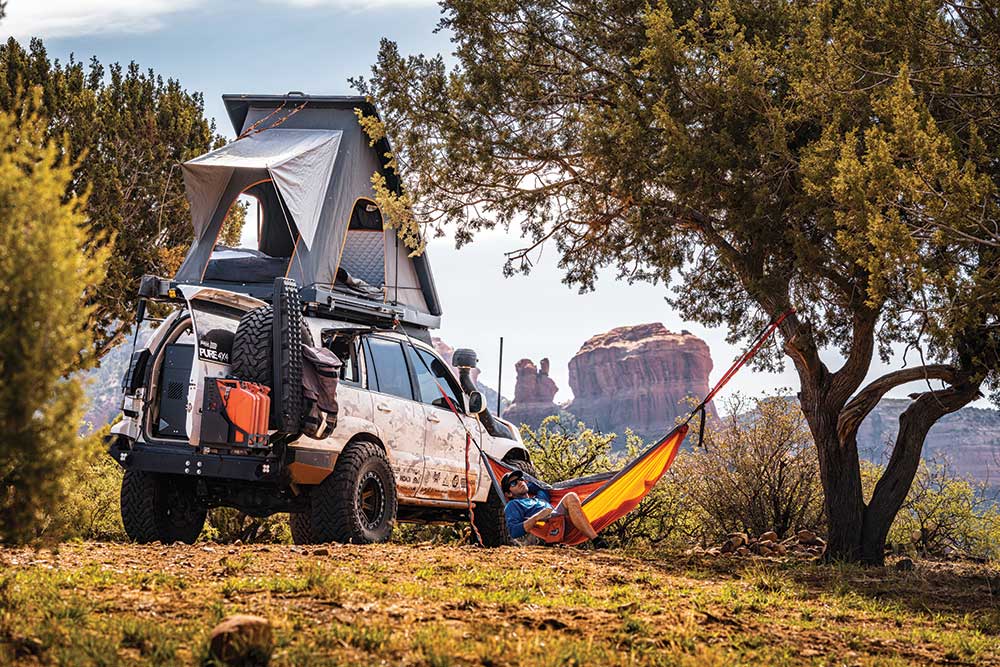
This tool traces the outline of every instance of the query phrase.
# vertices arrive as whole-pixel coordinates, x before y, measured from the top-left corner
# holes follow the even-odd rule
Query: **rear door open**
[[[215,288],[192,285],[184,285],[177,288],[185,298],[192,317],[193,328],[196,341],[188,394],[187,435],[191,445],[200,445],[202,397],[206,378],[224,378],[230,375],[233,340],[241,318],[246,312],[268,304],[262,301],[246,295]]]

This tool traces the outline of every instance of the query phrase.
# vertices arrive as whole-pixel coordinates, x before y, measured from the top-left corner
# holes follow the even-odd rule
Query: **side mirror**
[[[469,394],[467,398],[468,412],[471,414],[478,414],[486,410],[485,399],[480,391],[474,391]]]

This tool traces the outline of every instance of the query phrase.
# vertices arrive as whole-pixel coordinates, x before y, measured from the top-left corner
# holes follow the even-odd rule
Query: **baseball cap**
[[[519,480],[523,479],[524,475],[523,471],[516,469],[504,475],[501,481],[501,488],[505,494],[510,492],[510,487]]]

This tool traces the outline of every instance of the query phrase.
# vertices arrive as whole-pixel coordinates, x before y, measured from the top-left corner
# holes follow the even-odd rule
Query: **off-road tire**
[[[507,545],[514,544],[507,528],[504,510],[505,506],[505,499],[500,496],[495,485],[491,484],[488,498],[486,503],[477,505],[474,509],[474,525],[482,540],[482,546],[492,548]],[[538,476],[534,466],[529,462],[516,459],[503,461],[509,466],[519,469],[532,476]],[[474,533],[471,539],[476,540]]]
[[[194,488],[190,481],[141,471],[126,470],[123,477],[120,500],[122,521],[127,535],[133,540],[142,544],[158,541],[167,544],[178,541],[193,544],[204,527],[207,510],[196,498]]]
[[[306,545],[313,544],[311,521],[311,512],[289,513],[289,527],[294,545]]]
[[[300,423],[283,422],[275,417],[278,403],[274,379],[274,307],[269,305],[246,312],[241,319],[234,336],[231,359],[231,372],[234,377],[268,386],[271,390],[271,405],[270,428],[287,433],[298,433]],[[290,372],[286,374],[282,386],[285,396],[283,403],[289,409],[290,402],[297,402],[299,415],[302,411],[302,370],[301,351],[297,343],[294,364],[289,364]],[[301,317],[301,311],[297,309],[300,333],[298,342],[312,345],[313,341],[307,326]],[[290,382],[292,375],[297,373],[297,382]],[[295,430],[285,430],[282,426],[293,426]],[[297,387],[297,391],[292,391],[292,387]]]
[[[315,543],[336,542],[362,544],[384,542],[389,539],[398,509],[395,481],[385,453],[377,444],[361,441],[348,444],[338,457],[333,472],[311,491],[311,537]]]
[[[297,434],[301,432],[303,412],[303,390],[302,383],[303,365],[301,345],[305,341],[302,333],[303,321],[302,306],[297,285],[292,279],[275,278],[272,297],[273,316],[272,325],[272,390],[271,415],[275,423],[274,428],[283,433]]]
[[[268,305],[247,312],[241,318],[234,336],[231,358],[231,374],[239,379],[271,386],[272,382],[272,346],[271,325],[273,318],[273,308]]]

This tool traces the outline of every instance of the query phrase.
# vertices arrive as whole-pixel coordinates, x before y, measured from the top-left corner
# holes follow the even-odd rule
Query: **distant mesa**
[[[554,397],[558,388],[549,376],[549,361],[543,358],[538,368],[529,358],[516,363],[517,379],[514,402],[503,416],[515,423],[524,423],[536,428],[545,417],[566,411],[589,426],[602,431],[624,434],[626,427],[646,438],[657,437],[673,427],[676,417],[691,410],[685,398],[704,396],[708,391],[712,361],[707,343],[688,332],[672,333],[659,323],[616,328],[588,339],[569,363],[569,382],[574,394],[574,401],[564,406],[554,403]]]
[[[569,383],[575,397],[566,409],[589,426],[602,431],[623,434],[626,428],[647,439],[659,437],[674,426],[677,417],[688,413],[692,407],[686,399],[703,397],[709,392],[709,378],[713,365],[709,347],[703,340],[686,331],[678,333],[670,332],[661,322],[619,327],[588,339],[569,363]],[[714,405],[708,405],[710,415],[715,416]]]
[[[538,367],[529,359],[521,359],[515,365],[517,375],[513,403],[504,413],[504,418],[517,425],[526,424],[536,429],[545,417],[559,413],[560,407],[553,401],[559,387],[549,376],[550,365],[548,358],[543,358]]]

